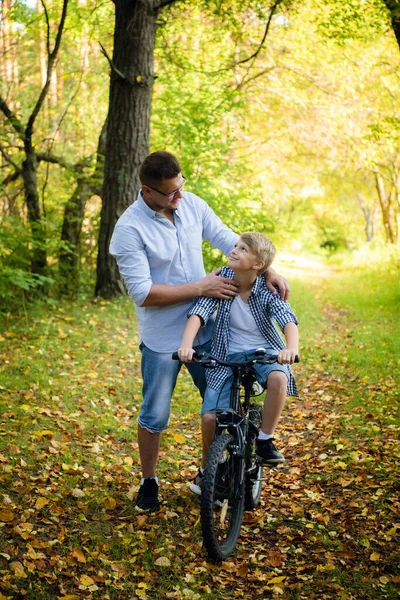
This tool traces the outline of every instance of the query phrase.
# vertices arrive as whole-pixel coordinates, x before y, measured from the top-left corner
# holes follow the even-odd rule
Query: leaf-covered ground
[[[279,445],[288,459],[283,467],[267,471],[260,509],[246,514],[236,553],[219,567],[207,562],[201,543],[198,499],[188,491],[188,481],[197,473],[199,452],[199,401],[187,376],[181,376],[173,406],[170,427],[163,440],[159,474],[163,503],[160,513],[149,515],[139,514],[133,509],[140,476],[136,438],[136,419],[140,398],[140,360],[132,308],[129,300],[56,305],[31,311],[24,319],[4,318],[0,354],[1,381],[0,478],[0,599],[149,599],[252,598],[313,599],[389,599],[398,597],[400,586],[398,531],[400,527],[398,484],[399,445],[398,396],[395,362],[390,348],[373,370],[358,368],[354,350],[361,344],[365,356],[373,356],[376,337],[365,333],[361,343],[353,314],[326,300],[323,291],[311,309],[307,300],[297,306],[304,332],[303,361],[297,368],[300,398],[288,400],[279,430]],[[386,315],[379,327],[392,337],[396,319]],[[300,286],[303,299],[308,292]]]

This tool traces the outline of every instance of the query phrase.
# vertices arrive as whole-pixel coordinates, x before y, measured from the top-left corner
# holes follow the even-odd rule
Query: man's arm
[[[277,294],[276,285],[279,289],[280,295],[283,301],[288,301],[291,291],[290,285],[288,281],[283,277],[278,274],[275,270],[270,267],[266,272],[264,276],[266,284],[269,290],[275,295]]]
[[[220,299],[228,299],[238,294],[238,286],[232,279],[219,277],[220,268],[196,282],[178,285],[156,284],[152,284],[148,294],[141,306],[146,307],[151,307],[155,306],[159,307],[173,305],[193,298],[197,296],[202,296]]]
[[[180,303],[191,299],[197,296],[205,296],[224,299],[237,295],[237,286],[231,279],[218,277],[219,269],[206,276],[202,279],[195,282],[175,285],[153,283],[148,257],[141,237],[135,229],[126,230],[117,226],[113,235],[110,246],[110,253],[116,257],[120,273],[124,280],[129,294],[133,299],[137,306],[150,307],[162,307]]]

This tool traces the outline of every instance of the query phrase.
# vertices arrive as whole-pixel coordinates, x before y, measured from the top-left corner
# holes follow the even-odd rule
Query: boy
[[[270,292],[265,283],[263,274],[272,263],[276,250],[271,241],[259,232],[248,232],[242,234],[229,256],[228,266],[222,269],[220,276],[233,279],[238,286],[239,294],[233,298],[219,299],[207,297],[199,298],[188,314],[188,319],[178,353],[180,360],[191,363],[193,355],[193,342],[200,327],[205,325],[218,307],[212,338],[211,354],[223,360],[243,360],[245,356],[250,359],[257,347],[265,347],[268,353],[278,353],[278,362],[271,365],[254,365],[259,379],[267,388],[264,404],[262,424],[257,441],[257,454],[263,463],[274,464],[284,462],[285,458],[273,445],[274,435],[287,395],[297,395],[296,385],[290,368],[298,351],[298,322],[289,304]],[[215,409],[229,407],[230,387],[230,368],[222,366],[206,371],[207,386],[202,407],[203,456],[201,469],[190,487],[196,494],[201,494],[201,484],[206,457],[214,436],[216,423]],[[273,322],[278,323],[286,339],[286,347]]]

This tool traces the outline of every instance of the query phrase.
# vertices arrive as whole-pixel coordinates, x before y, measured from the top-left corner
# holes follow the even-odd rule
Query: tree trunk
[[[112,297],[123,292],[123,287],[114,258],[109,253],[109,244],[116,221],[123,212],[135,199],[140,186],[138,175],[140,165],[149,151],[150,121],[153,83],[155,78],[153,71],[153,62],[158,10],[154,8],[154,0],[115,0],[116,14],[113,57],[111,63],[110,93],[104,178],[101,219],[98,248],[96,294],[106,298]]]
[[[35,152],[31,144],[28,141],[25,145],[26,158],[23,163],[22,172],[22,176],[24,183],[24,190],[30,228],[31,228],[32,238],[31,269],[32,273],[45,276],[47,267],[46,234],[45,226],[41,217],[37,181],[37,160]]]
[[[390,13],[392,28],[394,34],[396,38],[397,43],[400,49],[400,7],[397,0],[384,0],[384,3],[388,9]]]
[[[79,267],[80,239],[86,204],[90,197],[94,195],[100,195],[103,181],[104,169],[104,159],[106,143],[106,122],[105,120],[98,142],[96,164],[94,173],[84,175],[85,167],[85,163],[81,164],[77,178],[77,187],[65,206],[61,237],[62,244],[59,256],[59,266],[60,284],[64,295],[74,295],[78,292],[79,286]]]
[[[396,236],[395,232],[393,228],[391,216],[391,189],[388,193],[385,188],[383,178],[379,173],[375,172],[375,179],[379,202],[381,210],[382,218],[386,236],[386,241],[389,243],[396,243]]]

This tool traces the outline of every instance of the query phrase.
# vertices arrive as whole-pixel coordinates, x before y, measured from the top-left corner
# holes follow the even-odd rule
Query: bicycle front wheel
[[[240,532],[244,508],[244,459],[237,456],[234,452],[234,437],[229,434],[221,434],[214,442],[209,450],[202,484],[200,517],[204,544],[210,558],[216,562],[222,561],[232,553],[236,545]]]
[[[256,458],[256,441],[262,420],[262,410],[260,406],[252,404],[249,408],[249,427],[246,442],[246,471],[245,494],[245,510],[255,510],[259,504],[262,488],[263,468]]]

